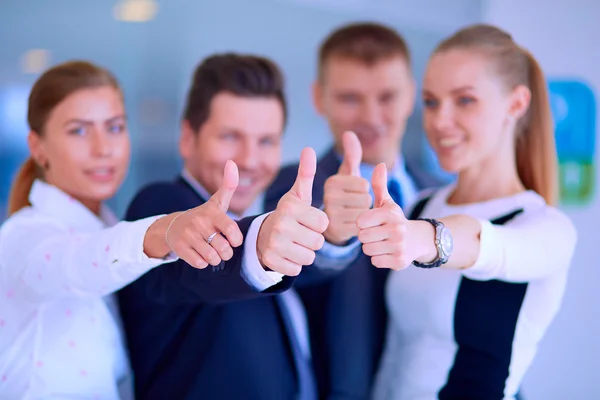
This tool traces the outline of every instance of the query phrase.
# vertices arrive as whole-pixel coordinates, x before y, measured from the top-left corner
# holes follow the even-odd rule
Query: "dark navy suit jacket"
[[[295,285],[305,306],[310,328],[312,354],[319,386],[320,399],[370,399],[372,383],[382,351],[384,342],[387,318],[384,297],[385,282],[389,270],[377,268],[371,265],[370,258],[361,252],[355,261],[336,277],[319,284],[304,285],[302,277],[310,268],[304,268]],[[337,173],[340,163],[332,148],[318,162],[313,189],[313,205],[319,208],[322,204],[324,184],[327,178]],[[267,193],[266,204],[272,206],[293,184],[297,175],[298,165],[294,164],[283,169]],[[419,169],[413,169],[411,165],[407,165],[407,171],[413,179],[418,189],[442,184]]]
[[[258,292],[248,285],[240,274],[243,246],[235,249],[233,258],[217,267],[210,266],[202,270],[193,268],[183,261],[159,266],[122,290],[118,294],[135,381],[136,400],[155,399],[220,399],[276,400],[293,399],[297,388],[297,380],[291,349],[274,295],[291,287],[294,279],[289,277],[264,292]],[[125,219],[131,220],[188,209],[206,202],[181,177],[172,182],[153,184],[141,190],[131,204]],[[249,217],[237,222],[245,237],[253,218]]]

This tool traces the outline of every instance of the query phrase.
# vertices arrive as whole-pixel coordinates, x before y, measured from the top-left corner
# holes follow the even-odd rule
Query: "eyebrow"
[[[453,89],[452,88],[451,93],[455,94],[461,92],[471,90],[472,90],[475,88],[471,85],[465,85]],[[433,96],[435,95],[431,92],[425,89],[422,91],[424,95],[429,95]]]
[[[92,121],[86,120],[74,118],[75,119],[70,119],[65,122],[64,125],[68,125],[72,123],[76,123],[86,125],[92,125],[95,123]],[[104,123],[111,123],[121,119],[125,120],[126,119],[125,115],[117,115],[106,120]]]
[[[245,134],[244,132],[232,127],[229,127],[225,125],[221,127],[221,133],[232,133],[239,136],[244,136]],[[283,132],[262,132],[258,134],[262,137],[267,136],[281,136]]]

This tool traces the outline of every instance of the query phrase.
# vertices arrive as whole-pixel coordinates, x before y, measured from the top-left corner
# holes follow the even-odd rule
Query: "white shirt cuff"
[[[144,251],[144,241],[147,231],[153,223],[164,215],[158,215],[131,222],[124,222],[122,231],[127,233],[120,236],[120,240],[116,240],[111,244],[115,247],[110,253],[116,255],[112,262],[114,264],[118,263],[129,265],[131,269],[145,270],[165,263],[170,263],[179,259],[172,251],[166,257],[160,259],[148,257]]]
[[[254,219],[250,226],[244,242],[244,248],[241,271],[242,275],[246,282],[258,291],[263,291],[279,283],[283,278],[283,274],[273,271],[266,271],[258,259],[256,247],[258,235],[263,222],[270,213],[266,213]]]
[[[340,270],[344,269],[354,261],[358,255],[361,249],[361,242],[356,238],[352,238],[350,243],[344,246],[338,246],[325,241],[325,242],[321,249],[316,252],[314,265],[321,268]]]

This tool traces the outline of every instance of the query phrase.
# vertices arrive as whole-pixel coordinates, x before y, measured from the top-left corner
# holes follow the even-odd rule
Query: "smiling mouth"
[[[448,149],[453,148],[460,144],[463,141],[459,138],[444,138],[439,140],[438,141],[438,147],[442,149]]]
[[[99,168],[89,169],[85,171],[85,174],[93,180],[100,182],[106,182],[111,181],[114,177],[116,171],[114,167],[101,167]]]

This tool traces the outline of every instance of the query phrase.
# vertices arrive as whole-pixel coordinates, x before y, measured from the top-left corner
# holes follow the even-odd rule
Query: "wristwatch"
[[[437,268],[448,262],[453,250],[453,238],[450,230],[441,222],[437,220],[425,218],[419,218],[417,219],[431,223],[435,229],[435,237],[434,241],[439,256],[433,261],[429,263],[422,263],[415,261],[413,263],[416,267],[423,268]]]

